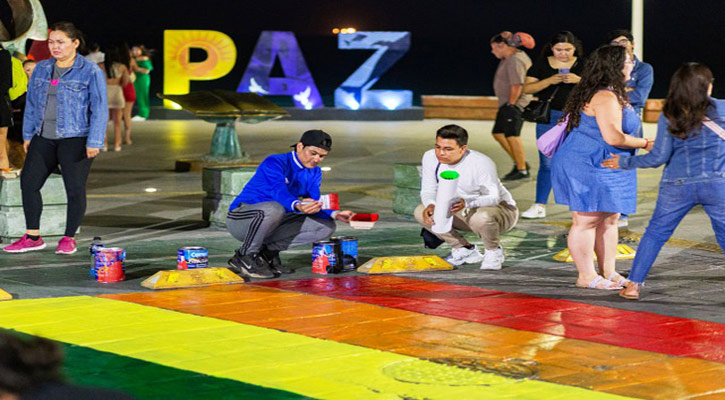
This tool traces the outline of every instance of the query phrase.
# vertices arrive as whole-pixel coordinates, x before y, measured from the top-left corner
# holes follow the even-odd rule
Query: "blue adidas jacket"
[[[298,212],[294,207],[301,197],[308,197],[316,200],[320,199],[321,170],[319,167],[311,168],[304,167],[297,158],[295,150],[288,153],[270,155],[261,163],[252,179],[246,184],[242,191],[231,204],[229,211],[236,209],[241,203],[254,204],[271,201],[275,201],[282,205],[287,212],[294,213]],[[324,210],[314,215],[322,218],[331,219],[332,210]]]

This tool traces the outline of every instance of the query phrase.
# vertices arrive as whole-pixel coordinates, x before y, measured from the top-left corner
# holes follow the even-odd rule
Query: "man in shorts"
[[[514,168],[501,179],[505,181],[530,180],[529,167],[525,160],[524,148],[520,138],[520,134],[523,123],[522,113],[524,108],[531,100],[531,95],[523,93],[523,86],[527,70],[531,67],[532,63],[527,54],[517,48],[521,41],[516,39],[520,37],[520,33],[514,35],[510,32],[501,32],[490,39],[491,51],[500,61],[494,77],[494,91],[497,98],[499,107],[492,133],[495,139],[514,161]]]

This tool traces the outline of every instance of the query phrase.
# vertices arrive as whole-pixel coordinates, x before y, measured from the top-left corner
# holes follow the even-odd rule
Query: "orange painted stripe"
[[[147,305],[269,328],[422,358],[444,359],[453,364],[477,368],[509,376],[518,374],[550,382],[569,385],[615,394],[634,397],[671,399],[712,393],[724,388],[717,377],[725,375],[725,365],[704,360],[676,357],[565,338],[561,336],[518,330],[360,303],[251,285],[238,285],[160,292],[149,292],[107,295],[102,297]]]

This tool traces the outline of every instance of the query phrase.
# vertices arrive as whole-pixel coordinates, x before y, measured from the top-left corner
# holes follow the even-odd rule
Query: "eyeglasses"
[[[629,41],[628,39],[624,38],[617,40],[613,40],[609,43],[612,45],[626,45]]]

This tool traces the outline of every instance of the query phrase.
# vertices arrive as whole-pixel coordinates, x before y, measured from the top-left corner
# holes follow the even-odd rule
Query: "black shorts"
[[[0,127],[8,127],[12,126],[12,110],[10,104],[9,99],[5,96],[0,95]]]
[[[517,107],[506,104],[500,107],[497,113],[495,123],[492,132],[494,134],[499,134],[503,133],[506,137],[511,137],[520,135],[523,124],[522,110]]]

